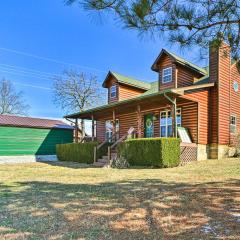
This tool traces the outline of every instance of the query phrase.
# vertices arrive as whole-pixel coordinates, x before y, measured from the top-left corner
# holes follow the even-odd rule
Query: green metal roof
[[[124,84],[128,85],[145,90],[149,90],[151,88],[151,84],[146,82],[135,79],[134,78],[125,76],[115,72],[109,71],[109,72],[106,78],[103,83],[103,87],[105,87],[105,84],[109,76],[110,75],[111,75],[116,78],[118,82]]]
[[[109,72],[106,78],[103,83],[103,87],[106,87],[106,82],[108,78],[110,75],[114,77],[120,83],[128,85],[145,90],[147,91],[138,96],[133,98],[112,103],[101,106],[81,112],[73,114],[64,117],[67,118],[76,117],[76,115],[80,114],[91,113],[95,111],[98,111],[103,109],[117,106],[124,103],[128,103],[133,101],[137,101],[146,98],[154,96],[160,95],[166,92],[172,92],[172,89],[165,90],[163,91],[159,91],[159,82],[155,81],[151,83],[149,83],[135,79],[134,78],[125,76],[115,72],[109,71]],[[208,67],[203,68],[196,65],[164,49],[163,49],[156,60],[152,66],[153,71],[154,70],[154,66],[155,64],[161,56],[162,53],[165,53],[171,56],[177,62],[196,71],[200,73],[204,76],[196,81],[192,86],[198,87],[195,85],[200,85],[209,83],[209,73]]]
[[[156,82],[152,82],[154,83],[151,83],[152,88],[144,93],[136,97],[124,100],[117,102],[112,103],[104,105],[94,108],[83,111],[65,116],[63,117],[66,118],[74,118],[81,114],[87,114],[102,110],[109,108],[116,107],[120,105],[129,103],[149,98],[167,93],[171,93],[178,94],[176,90],[181,90],[181,88],[177,89],[168,89],[160,91],[158,89],[158,83]],[[207,84],[208,82],[208,77],[206,76],[202,78],[202,81],[196,82],[197,83],[188,87],[193,87],[193,89],[201,87],[202,84],[202,87],[212,87],[210,86],[206,86],[205,82],[207,79]]]
[[[90,113],[108,108],[115,107],[122,104],[137,101],[150,97],[161,95],[165,93],[168,93],[173,92],[173,89],[165,89],[167,90],[158,91],[144,95],[145,93],[133,98],[128,99],[103,105],[95,108],[90,109],[76,113],[65,116],[63,117],[66,118],[71,118],[77,116],[75,115]]]
[[[159,82],[157,81],[151,83],[151,88],[142,94],[140,95],[143,96],[144,96],[159,92]]]
[[[172,57],[176,59],[176,61],[181,63],[186,66],[188,66],[195,69],[204,74],[207,74],[207,72],[204,68],[197,66],[197,65],[190,62],[180,57],[173,53],[168,51],[168,52]]]
[[[204,76],[196,81],[194,84],[195,85],[199,85],[209,83],[209,75],[205,75],[207,76]]]
[[[163,53],[164,53],[170,56],[175,59],[175,61],[181,64],[198,72],[199,72],[204,75],[208,73],[207,72],[204,68],[197,66],[197,65],[190,62],[175,54],[171,52],[164,49],[163,48],[161,52],[155,61],[152,66],[152,69],[155,70],[154,66]]]

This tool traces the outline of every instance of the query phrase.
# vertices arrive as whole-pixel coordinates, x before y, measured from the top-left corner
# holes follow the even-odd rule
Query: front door
[[[145,115],[144,118],[144,137],[146,138],[150,138],[154,136],[154,129],[153,114],[147,114],[149,115]]]
[[[113,138],[112,140],[113,132],[113,124],[112,120],[107,120],[105,123],[105,140],[109,142],[112,142]],[[116,131],[116,140],[120,139],[119,138],[119,121],[120,120],[116,119],[116,127],[115,125],[116,129],[115,129]]]

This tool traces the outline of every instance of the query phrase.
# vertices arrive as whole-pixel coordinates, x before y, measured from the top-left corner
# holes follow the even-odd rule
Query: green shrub
[[[180,139],[176,138],[149,138],[147,139],[136,139],[128,140],[122,143],[118,147],[118,152],[119,156],[123,156],[129,163],[130,165],[149,166],[154,166],[163,168],[166,167],[174,167],[179,165],[180,161]]]
[[[86,143],[79,143],[61,144],[57,145],[56,148],[57,156],[60,161],[69,161],[73,162],[86,163],[90,164],[93,163],[94,159],[94,147],[98,145],[98,143],[96,142],[88,142]]]

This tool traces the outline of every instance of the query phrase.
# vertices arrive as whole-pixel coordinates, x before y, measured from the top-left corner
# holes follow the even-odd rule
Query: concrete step
[[[106,163],[108,162],[108,159],[101,158],[103,159],[98,159],[97,162]]]
[[[108,156],[102,156],[102,159],[108,160]]]
[[[103,167],[107,164],[105,163],[100,162],[97,162],[93,163],[93,166],[98,167]]]

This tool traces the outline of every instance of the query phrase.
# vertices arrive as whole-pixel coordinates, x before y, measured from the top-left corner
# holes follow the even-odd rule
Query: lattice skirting
[[[182,142],[180,149],[181,154],[180,155],[181,165],[182,165],[186,164],[190,162],[197,161],[197,144],[183,144]]]

